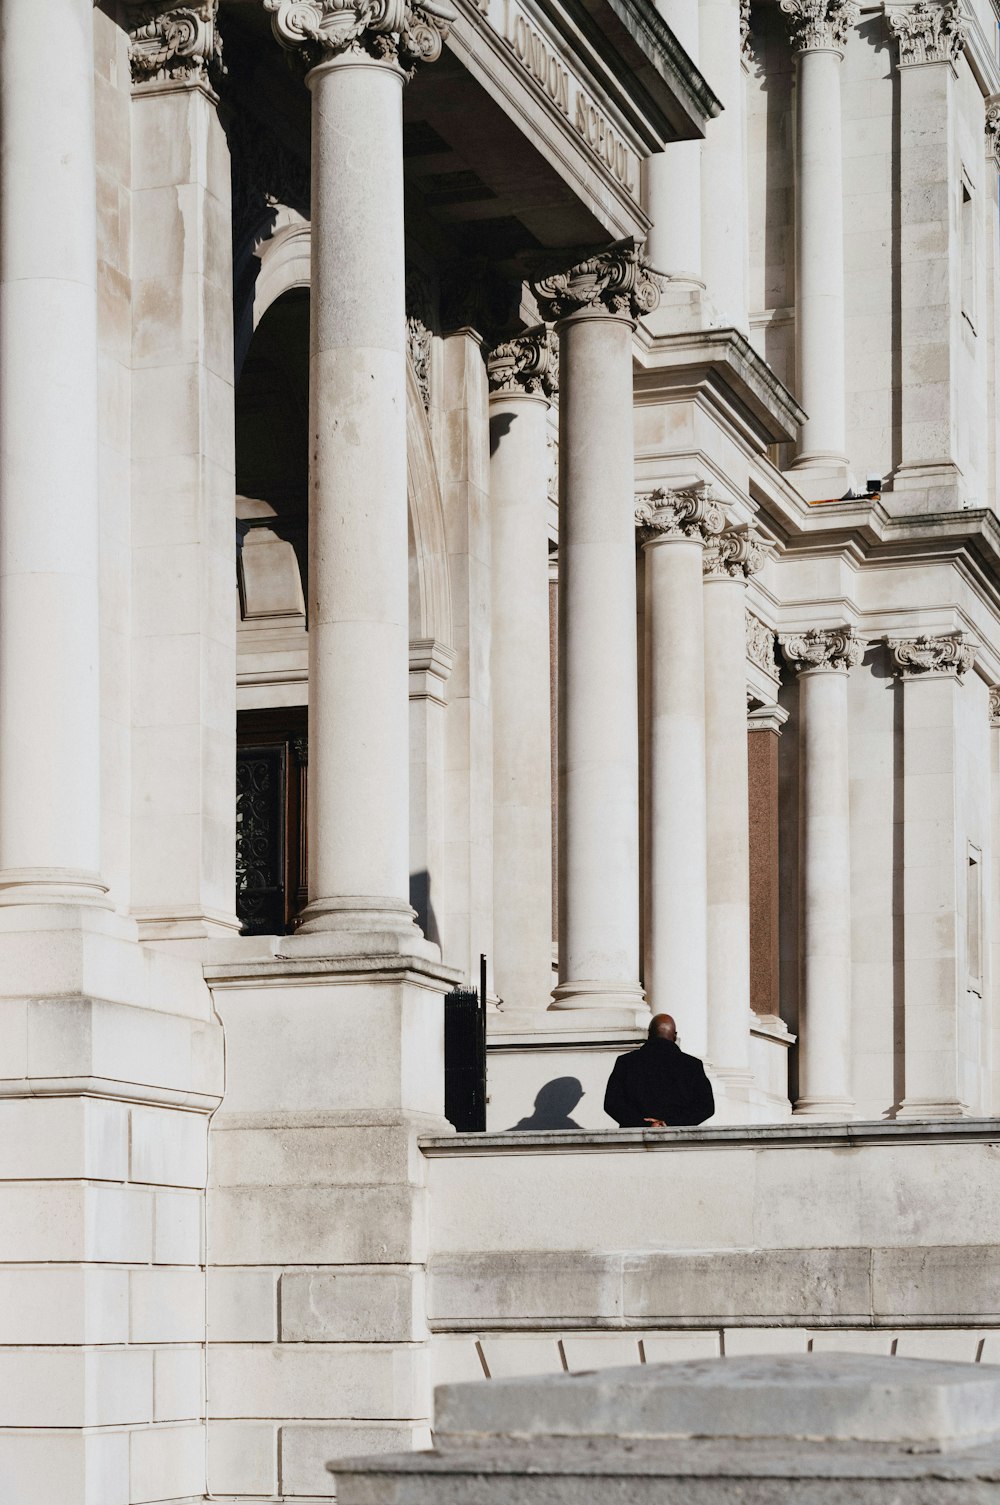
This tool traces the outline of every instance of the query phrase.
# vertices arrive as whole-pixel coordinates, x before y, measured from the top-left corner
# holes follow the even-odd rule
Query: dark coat
[[[623,1128],[650,1127],[643,1120],[653,1118],[672,1126],[698,1125],[712,1116],[715,1110],[713,1091],[700,1060],[681,1051],[676,1042],[654,1037],[637,1049],[618,1058],[611,1073],[604,1102],[605,1112]]]

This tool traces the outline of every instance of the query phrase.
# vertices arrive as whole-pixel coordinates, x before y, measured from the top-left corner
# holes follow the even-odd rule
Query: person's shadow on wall
[[[579,1080],[573,1077],[560,1077],[550,1081],[541,1088],[536,1096],[532,1115],[521,1120],[509,1132],[524,1131],[578,1129],[582,1127],[569,1116],[583,1096],[584,1090]]]

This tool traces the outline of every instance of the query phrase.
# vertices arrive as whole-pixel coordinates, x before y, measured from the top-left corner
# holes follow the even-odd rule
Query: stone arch
[[[443,505],[430,427],[412,362],[408,358],[406,382],[406,427],[409,530],[411,545],[410,639],[433,639],[450,647],[452,640],[452,608]],[[260,263],[254,295],[253,322],[255,331],[266,313],[280,298],[295,289],[310,288],[311,229],[309,223],[292,210],[279,209],[275,228],[270,237],[260,245],[256,253]]]

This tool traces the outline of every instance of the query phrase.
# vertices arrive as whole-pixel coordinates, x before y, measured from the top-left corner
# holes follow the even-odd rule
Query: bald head
[[[661,1038],[672,1042],[676,1041],[677,1031],[676,1024],[672,1016],[665,1014],[658,1014],[652,1018],[648,1030],[648,1039]]]

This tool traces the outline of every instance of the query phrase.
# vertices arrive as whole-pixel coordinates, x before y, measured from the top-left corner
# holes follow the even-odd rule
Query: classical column
[[[848,1117],[853,1108],[851,1045],[851,919],[850,808],[848,750],[848,674],[862,659],[866,646],[848,626],[785,636],[780,641],[786,659],[799,675],[799,828],[801,965],[798,1038],[799,1090],[795,1114],[826,1118]]]
[[[336,0],[265,0],[279,42],[302,53],[312,97],[312,269],[310,371],[309,638],[310,705],[309,894],[302,929],[417,934],[408,895],[408,604],[402,87],[411,64],[439,56],[448,15],[437,2],[374,11],[360,1],[346,9]]]
[[[131,211],[132,251],[131,435],[133,628],[130,645],[133,700],[129,907],[143,939],[186,939],[236,932],[234,853],[235,842],[236,620],[231,605],[235,569],[234,498],[235,493],[231,161],[213,87],[221,72],[221,45],[216,25],[218,0],[144,2],[124,9],[131,35],[132,101]]]
[[[556,320],[561,343],[560,435],[559,748],[559,982],[553,998],[559,1008],[638,1008],[643,1003],[639,975],[637,650],[635,605],[634,460],[632,424],[632,336],[637,316],[656,307],[660,290],[636,244],[626,240],[560,274],[534,284],[543,316]]]
[[[730,528],[710,541],[703,558],[704,598],[707,834],[708,1057],[718,1078],[738,1090],[750,1085],[750,883],[748,762],[746,752],[746,580],[764,564],[765,552],[752,528]]]
[[[746,145],[743,8],[739,0],[700,0],[700,33],[699,68],[723,106],[720,115],[709,123],[701,149],[701,182],[700,201],[703,280],[721,322],[748,332],[747,285],[748,251],[747,220],[747,166]],[[673,210],[678,220],[698,212],[698,205]]]
[[[991,992],[994,999],[1000,980],[1000,842],[997,835],[1000,830],[1000,685],[994,685],[989,690],[990,800],[990,876],[989,943]],[[987,1113],[996,1114],[1000,1103],[1000,1063],[995,1051],[988,1078],[989,1095],[983,1109]]]
[[[0,904],[42,903],[106,904],[106,888],[101,880],[99,686],[98,470],[95,115],[94,108],[93,0],[58,0],[45,10],[43,41],[37,5],[5,4],[0,32],[0,558]],[[38,71],[40,47],[44,52],[44,85]]]
[[[975,650],[960,632],[937,637],[888,638],[887,645],[903,696],[903,827],[902,834],[904,1094],[897,1118],[951,1117],[974,1111],[978,1105],[964,1089],[961,1053],[968,1045],[961,1027],[969,970],[967,953],[967,834],[960,804],[962,680],[974,663]]]
[[[704,1057],[707,1047],[707,939],[705,659],[702,564],[705,542],[724,527],[724,515],[706,486],[688,490],[658,490],[641,499],[636,509],[645,573],[646,739],[646,868],[650,889],[643,949],[643,984],[653,1012],[676,1012],[687,1050]]]
[[[487,360],[490,389],[490,494],[492,529],[492,625],[491,670],[493,701],[494,986],[507,1009],[546,1009],[551,1002],[552,936],[550,685],[547,415],[556,377],[554,340],[543,326],[495,347]]]
[[[780,0],[781,10],[786,13],[797,64],[795,179],[795,321],[796,395],[808,415],[800,430],[798,453],[793,468],[816,471],[821,478],[846,477],[844,260],[843,230],[841,67],[844,46],[859,13],[855,0]]]
[[[963,209],[959,148],[956,138],[956,61],[967,40],[958,0],[918,0],[914,5],[885,5],[888,24],[899,45],[899,241],[901,384],[901,458],[893,479],[894,490],[954,487],[960,479],[957,456],[958,393],[956,367],[961,341],[962,233],[971,233]],[[959,505],[946,494],[935,502],[939,508]],[[951,268],[952,275],[941,276],[941,268]]]

